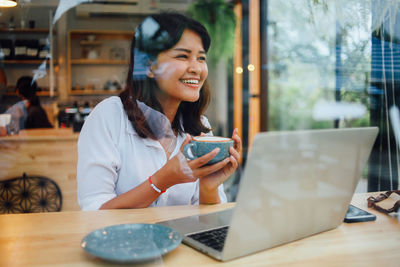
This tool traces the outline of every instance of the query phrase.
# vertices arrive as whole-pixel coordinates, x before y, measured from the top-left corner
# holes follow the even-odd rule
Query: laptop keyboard
[[[223,227],[214,229],[202,232],[189,235],[187,236],[199,242],[216,250],[221,252],[223,248],[228,230],[229,226],[225,226]]]

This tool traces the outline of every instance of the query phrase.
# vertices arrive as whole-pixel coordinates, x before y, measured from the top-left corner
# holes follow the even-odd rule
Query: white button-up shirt
[[[166,154],[160,143],[149,138],[141,138],[133,128],[123,108],[120,97],[114,96],[104,100],[95,107],[86,120],[81,131],[78,142],[78,163],[77,170],[78,202],[83,210],[97,210],[106,202],[138,186],[165,165],[167,161]],[[196,182],[179,184],[172,186],[149,206],[187,205],[199,203],[199,185],[198,180]],[[178,135],[175,148],[170,157],[174,157],[179,151],[181,146],[185,139],[185,135]],[[221,202],[226,202],[226,197],[222,184],[219,188],[219,194]],[[208,120],[204,117],[203,123],[209,127]]]

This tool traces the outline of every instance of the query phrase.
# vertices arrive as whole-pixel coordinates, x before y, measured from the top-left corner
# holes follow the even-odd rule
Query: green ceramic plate
[[[94,231],[85,236],[81,242],[81,247],[90,254],[108,261],[123,263],[129,263],[146,261],[158,258],[176,248],[181,243],[182,239],[181,234],[168,227],[155,224],[121,224],[102,228]]]

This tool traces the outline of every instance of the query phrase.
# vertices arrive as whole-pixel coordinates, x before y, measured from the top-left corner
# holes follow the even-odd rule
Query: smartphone
[[[376,216],[366,211],[356,207],[350,204],[343,222],[349,223],[358,222],[372,221],[376,220]]]

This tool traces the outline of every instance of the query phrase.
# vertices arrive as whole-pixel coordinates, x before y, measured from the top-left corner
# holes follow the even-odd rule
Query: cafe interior
[[[142,266],[211,266],[221,264],[239,266],[398,266],[400,261],[400,159],[399,155],[400,143],[400,99],[400,0],[376,0],[329,1],[325,0],[0,0],[0,266],[111,266],[122,263]],[[132,52],[131,42],[148,16],[162,12],[175,12],[193,18],[206,27],[212,41],[206,60],[211,100],[205,113],[214,135],[231,138],[234,128],[241,141],[240,159],[237,167],[222,184],[227,199],[218,204],[157,205],[157,200],[148,207],[84,211],[78,200],[79,183],[77,178],[78,152],[78,141],[86,120],[98,104],[107,99],[120,95],[128,89],[130,57],[135,53],[135,75],[149,76],[149,65],[136,59],[136,51]],[[185,232],[192,224],[206,225],[217,222],[199,216],[227,211],[233,211],[228,223],[220,217],[216,221],[229,226],[221,248],[208,253],[202,243]],[[28,119],[22,122],[17,105],[30,101],[21,90],[24,78],[46,123],[38,125]],[[349,204],[368,212],[351,218]],[[163,193],[149,178],[149,183],[155,191]],[[169,221],[192,216],[190,221]],[[186,225],[185,231],[179,231],[179,225]]]

